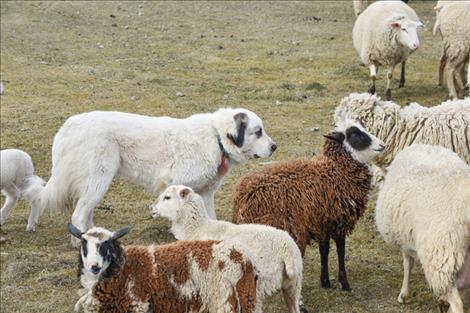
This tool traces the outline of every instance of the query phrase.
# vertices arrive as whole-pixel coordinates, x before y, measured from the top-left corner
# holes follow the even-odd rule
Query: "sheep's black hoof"
[[[375,85],[373,85],[369,87],[368,92],[370,94],[375,94],[376,90]]]
[[[342,289],[344,291],[350,291],[352,290],[348,282],[343,282],[345,283],[341,283]]]
[[[331,285],[329,279],[322,279],[321,282],[321,287],[325,289],[327,289],[331,288]]]
[[[401,88],[405,86],[405,81],[403,80],[404,81],[400,80],[399,84],[399,88]]]
[[[385,93],[385,99],[387,100],[391,100],[391,90],[389,89],[387,89]]]

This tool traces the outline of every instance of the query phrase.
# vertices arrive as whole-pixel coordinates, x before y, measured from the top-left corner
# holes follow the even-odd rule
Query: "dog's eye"
[[[172,198],[170,196],[166,196],[162,199],[166,200],[170,200]]]
[[[262,135],[262,129],[258,129],[260,130],[256,131],[256,133],[255,133],[257,137],[261,137]]]

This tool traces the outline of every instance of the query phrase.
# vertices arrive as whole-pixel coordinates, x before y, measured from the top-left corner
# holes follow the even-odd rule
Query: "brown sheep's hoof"
[[[391,100],[391,90],[389,89],[387,89],[385,93],[385,98],[387,101]]]
[[[327,289],[331,288],[331,285],[329,279],[325,279],[327,280],[321,280],[321,287],[325,289]]]
[[[368,93],[371,94],[375,94],[376,90],[375,85],[374,85],[370,86],[370,88],[368,89]]]
[[[350,286],[349,287],[349,283],[345,282],[347,283],[341,283],[342,289],[344,291],[350,291],[352,290]]]

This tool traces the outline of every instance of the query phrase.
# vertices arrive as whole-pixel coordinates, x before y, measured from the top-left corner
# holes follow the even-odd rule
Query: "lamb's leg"
[[[301,286],[297,286],[292,284],[287,285],[289,286],[283,286],[282,290],[284,298],[285,301],[288,308],[288,312],[291,313],[300,313],[300,292]],[[305,312],[307,311],[302,311]]]
[[[329,238],[319,242],[319,248],[321,260],[321,287],[324,288],[330,288],[331,286],[329,278],[328,267],[329,244]]]
[[[3,225],[6,221],[7,219],[10,215],[11,210],[16,204],[19,199],[21,194],[19,190],[14,184],[11,185],[2,189],[2,193],[6,196],[5,202],[3,206],[0,211],[0,225]]]
[[[26,231],[31,232],[35,231],[35,228],[38,223],[39,217],[41,215],[41,211],[40,208],[34,205],[31,205],[31,210],[30,215],[28,219],[28,223],[26,229]]]
[[[375,94],[376,90],[375,84],[377,73],[377,67],[375,64],[371,64],[369,67],[370,71],[371,85],[369,88],[368,92],[371,94]]]
[[[391,84],[393,76],[393,72],[395,67],[394,65],[392,66],[390,66],[387,72],[387,85],[385,93],[385,96],[386,100],[391,100]]]
[[[444,297],[442,297],[443,303],[447,302],[449,304],[449,308],[447,312],[448,313],[464,313],[463,303],[458,290],[454,285]],[[444,305],[440,305],[440,307],[442,306]]]
[[[444,71],[446,66],[447,60],[447,56],[444,50],[440,60],[439,75],[438,82],[438,86],[443,86],[444,78]]]
[[[337,250],[339,268],[338,279],[341,284],[343,290],[350,291],[351,289],[348,281],[347,276],[345,265],[345,238],[337,238],[339,239],[335,239]]]
[[[299,302],[299,309],[301,313],[308,313],[308,311],[303,299],[303,298],[301,295]]]
[[[410,273],[413,267],[414,263],[414,258],[409,255],[405,252],[402,252],[403,256],[403,261],[404,273],[402,287],[400,293],[398,297],[398,302],[400,303],[404,303],[409,294],[409,281]]]
[[[464,289],[470,287],[470,246],[467,250],[465,261],[463,266],[460,270],[457,278],[456,285],[459,290]]]
[[[401,64],[401,72],[400,77],[399,88],[400,88],[404,87],[405,83],[405,69],[406,61],[403,61]]]

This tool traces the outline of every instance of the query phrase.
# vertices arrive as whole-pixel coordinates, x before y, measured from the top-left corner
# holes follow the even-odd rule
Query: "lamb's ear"
[[[180,197],[184,199],[190,194],[191,190],[189,188],[185,187],[186,188],[181,189],[179,192]]]
[[[127,227],[123,228],[118,230],[119,231],[114,232],[113,236],[109,239],[111,240],[115,240],[120,238],[127,234],[131,229],[133,227]]]
[[[333,132],[326,135],[323,135],[325,138],[333,140],[338,142],[341,143],[344,141],[345,137],[345,135],[343,133],[339,132]]]
[[[228,132],[227,137],[238,147],[242,147],[244,142],[245,132],[248,121],[248,117],[246,113],[241,112],[234,115],[235,126],[234,133]]]
[[[68,223],[67,227],[70,234],[71,234],[75,237],[79,239],[81,239],[83,232],[81,231],[71,223]]]

